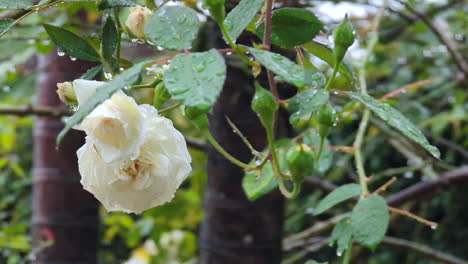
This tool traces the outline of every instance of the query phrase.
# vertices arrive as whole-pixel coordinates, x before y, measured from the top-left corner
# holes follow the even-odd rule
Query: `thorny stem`
[[[251,168],[249,165],[242,162],[237,159],[231,155],[226,151],[224,149],[214,138],[209,131],[205,131],[204,133],[207,139],[216,150],[227,159],[231,162],[239,167],[244,168],[242,169],[250,170]]]
[[[252,61],[251,61],[249,57],[247,57],[244,53],[239,47],[232,39],[223,23],[220,23],[218,24],[222,32],[228,43],[243,60],[251,66],[256,66],[256,64]]]
[[[355,149],[355,164],[359,178],[359,183],[361,187],[362,191],[361,198],[365,197],[368,194],[367,179],[363,163],[361,148],[363,141],[364,136],[370,116],[370,110],[365,108],[362,118],[360,122],[358,131],[353,145]],[[363,58],[359,68],[359,74],[360,92],[363,94],[367,94],[366,73],[366,67],[369,56],[371,55],[375,47],[378,42],[378,31],[381,20],[383,16],[384,10],[387,4],[387,0],[385,0],[377,14],[374,19],[372,23],[372,28],[371,37],[368,44],[364,58]]]

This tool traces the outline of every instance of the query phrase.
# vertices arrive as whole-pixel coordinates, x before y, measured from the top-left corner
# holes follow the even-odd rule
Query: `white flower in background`
[[[134,99],[119,91],[94,109],[76,128],[86,132],[86,143],[77,151],[79,168],[82,186],[94,195],[105,207],[109,211],[120,211],[138,213],[156,206],[161,205],[171,200],[179,186],[191,171],[191,158],[188,152],[185,140],[181,133],[174,128],[172,122],[168,119],[158,115],[157,110],[149,105],[137,105]],[[79,80],[72,82],[80,105],[87,100],[103,82]]]
[[[149,19],[152,15],[153,14],[151,10],[145,7],[137,6],[138,7],[133,7],[130,9],[130,13],[125,23],[125,24],[131,33],[136,37],[140,38],[144,38],[144,30],[145,26]]]
[[[149,239],[148,238],[143,245],[137,248],[132,252],[131,257],[123,264],[150,264],[152,255],[153,256],[157,256],[159,252],[157,247],[153,240]]]

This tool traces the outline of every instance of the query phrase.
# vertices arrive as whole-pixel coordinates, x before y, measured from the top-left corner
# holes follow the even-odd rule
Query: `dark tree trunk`
[[[242,169],[234,165],[212,148],[208,149],[208,185],[204,205],[205,213],[200,240],[200,264],[275,264],[281,262],[281,246],[284,200],[279,192],[275,191],[259,199],[255,202],[251,202],[246,198],[241,185],[244,173]],[[265,132],[256,115],[251,109],[250,105],[254,89],[252,76],[247,74],[239,68],[228,66],[227,77],[223,91],[210,116],[210,131],[216,139],[227,151],[240,160],[247,163],[253,156],[226,121],[226,117],[230,118],[246,136],[257,150],[262,150],[266,145],[267,141]],[[207,26],[209,47],[224,48],[225,46],[214,26]]]
[[[34,146],[33,200],[32,234],[33,240],[33,250],[38,251],[33,263],[49,264],[56,263],[68,264],[75,263],[91,264],[96,262],[96,257],[98,237],[98,204],[91,194],[84,190],[79,182],[80,176],[78,171],[76,151],[84,142],[84,134],[77,131],[71,131],[64,139],[59,150],[56,150],[55,141],[57,135],[63,127],[63,123],[60,118],[46,117],[39,117],[36,123],[34,135],[35,139]],[[93,65],[87,62],[79,61],[72,62],[67,56],[59,57],[55,51],[46,57],[40,57],[38,64],[39,73],[38,82],[38,101],[40,106],[64,107],[55,92],[57,82],[70,81],[78,77]],[[54,244],[41,250],[44,241],[53,238]]]

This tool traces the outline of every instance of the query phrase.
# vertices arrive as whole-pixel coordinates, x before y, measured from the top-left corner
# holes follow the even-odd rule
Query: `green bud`
[[[203,0],[203,7],[208,9],[210,12],[212,18],[219,24],[223,23],[223,21],[225,17],[225,7],[224,9],[225,0]]]
[[[156,85],[153,100],[153,106],[158,109],[158,108],[162,107],[165,102],[171,98],[171,96],[167,90],[163,82],[161,82]]]
[[[252,109],[258,114],[263,125],[267,128],[271,128],[273,125],[275,113],[278,110],[279,106],[275,98],[271,93],[260,86],[260,85],[256,84],[256,91],[252,101]]]
[[[322,138],[324,138],[328,135],[330,127],[332,127],[336,121],[337,117],[337,114],[335,109],[329,104],[327,104],[319,111],[318,116],[319,129],[319,133]]]
[[[72,83],[70,82],[65,82],[63,83],[57,83],[57,93],[59,97],[60,100],[64,103],[70,106],[73,106],[78,104],[78,103],[75,91]]]
[[[335,47],[333,52],[334,54],[335,64],[340,63],[344,57],[345,54],[348,48],[353,44],[355,39],[355,35],[353,27],[347,16],[346,16],[344,21],[340,24],[334,29],[334,39]]]
[[[314,172],[314,163],[315,155],[313,151],[306,146],[302,145],[288,151],[286,155],[286,161],[287,165],[295,183],[300,184],[304,181],[305,177],[312,175]]]

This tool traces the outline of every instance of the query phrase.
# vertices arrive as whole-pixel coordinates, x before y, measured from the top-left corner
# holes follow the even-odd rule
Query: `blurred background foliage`
[[[432,78],[428,84],[415,87],[392,98],[390,102],[419,126],[427,136],[442,152],[442,160],[436,161],[418,152],[416,148],[404,141],[379,121],[372,119],[364,147],[367,172],[374,177],[370,184],[371,190],[376,188],[393,176],[397,176],[399,180],[386,191],[389,195],[413,184],[437,178],[439,173],[467,164],[468,126],[466,85],[446,48],[426,25],[396,1],[391,1],[380,29],[380,41],[367,67],[369,94],[378,97],[411,83]],[[206,181],[206,153],[191,149],[194,171],[178,192],[171,203],[149,210],[139,216],[101,210],[101,240],[99,252],[100,263],[194,263],[197,255],[197,234],[203,214],[202,199]],[[47,23],[65,27],[82,35],[90,35],[91,41],[100,34],[99,20],[103,13],[97,12],[95,2],[76,2],[61,4],[42,13],[29,16],[0,40],[0,107],[35,105],[35,92],[39,69],[35,68],[37,55],[51,53],[53,46],[40,23]],[[35,117],[0,115],[0,263],[19,263],[30,255],[31,242],[28,232],[31,214],[31,184],[33,129]],[[440,224],[436,231],[411,219],[393,215],[389,235],[424,244],[468,260],[468,233],[467,186],[456,186],[448,191],[422,202],[408,203],[405,208]],[[354,67],[362,54],[368,37],[369,24],[380,1],[277,1],[278,7],[285,3],[307,6],[326,23],[326,29],[331,30],[348,13],[360,38],[346,57],[348,65]],[[468,6],[462,1],[436,1],[412,0],[411,4],[445,29],[465,59],[468,52]],[[313,208],[324,195],[318,189],[304,189],[298,198],[288,202],[284,229],[286,237],[305,229],[316,221],[325,220],[331,216],[326,214],[317,218],[312,216]],[[413,253],[382,244],[374,253],[364,249],[359,250],[358,257],[371,263],[438,263]],[[316,176],[339,185],[357,179],[350,153],[329,152],[332,162]],[[342,119],[329,138],[331,145],[351,145],[358,125],[360,112],[356,112]],[[319,261],[337,260],[334,249],[325,246],[307,255]],[[187,136],[198,137],[176,110],[171,117],[179,129]],[[127,38],[124,45],[126,55],[142,46]],[[330,73],[330,68],[316,57],[311,60],[325,75]],[[292,251],[285,254],[286,263],[296,263],[288,260],[295,257],[299,252]],[[201,4],[194,0],[182,2],[187,5],[200,8]],[[342,206],[333,211],[337,213],[348,212],[349,208]],[[343,107],[347,102],[338,98],[334,105]],[[138,95],[142,102],[148,97],[143,93]],[[327,34],[322,34],[322,41],[327,41]],[[334,85],[340,89],[340,78]],[[123,8],[122,17],[128,12]],[[1,15],[8,11],[0,11]]]

